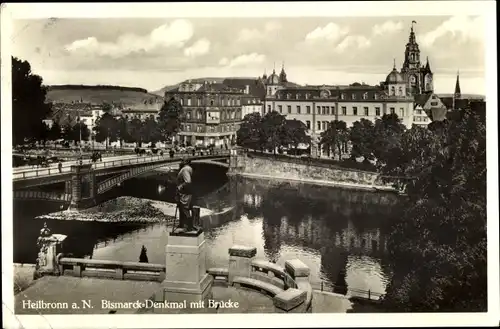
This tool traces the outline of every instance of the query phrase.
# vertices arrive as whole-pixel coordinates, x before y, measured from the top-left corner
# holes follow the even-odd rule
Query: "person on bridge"
[[[173,158],[174,157],[174,153],[175,153],[173,149],[170,149],[169,154],[170,158]]]
[[[62,173],[62,163],[60,160],[58,164],[59,173]]]
[[[187,231],[190,231],[194,229],[193,223],[193,219],[191,215],[192,201],[192,176],[193,170],[190,164],[190,159],[184,158],[181,162],[179,172],[177,178],[177,187],[176,196],[177,206],[179,210],[179,221],[180,219],[179,227],[183,228]]]

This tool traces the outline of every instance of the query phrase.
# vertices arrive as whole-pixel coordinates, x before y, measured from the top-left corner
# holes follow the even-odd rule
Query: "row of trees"
[[[306,135],[307,128],[302,122],[294,120],[286,120],[285,116],[275,111],[266,114],[262,117],[259,112],[251,113],[245,116],[244,121],[237,132],[237,138],[236,143],[243,147],[256,150],[271,150],[275,151],[281,147],[293,147],[297,148],[301,143],[310,143],[310,138]]]
[[[114,142],[116,141],[130,143],[136,143],[138,147],[143,143],[155,143],[161,141],[168,141],[179,131],[180,125],[183,116],[182,105],[173,98],[165,102],[160,110],[158,119],[150,117],[143,121],[136,118],[129,120],[123,117],[116,118],[108,112],[104,113],[97,121],[94,128],[96,141],[101,142],[105,141],[107,146],[109,142]]]

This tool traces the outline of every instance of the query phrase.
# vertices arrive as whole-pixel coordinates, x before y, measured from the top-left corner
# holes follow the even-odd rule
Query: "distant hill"
[[[100,85],[88,86],[90,85],[54,85],[48,86],[47,99],[48,102],[72,104],[73,103],[86,103],[95,104],[110,103],[121,104],[131,106],[147,102],[162,101],[163,97],[147,92],[147,90],[140,88],[135,88],[118,86]]]
[[[193,83],[207,81],[211,81],[217,83],[223,83],[224,81],[229,79],[234,80],[254,80],[257,78],[255,77],[202,77],[204,78],[187,79],[174,85],[169,85],[155,91],[151,91],[150,93],[155,95],[164,96],[164,92],[177,88],[181,83],[185,82],[190,81]]]

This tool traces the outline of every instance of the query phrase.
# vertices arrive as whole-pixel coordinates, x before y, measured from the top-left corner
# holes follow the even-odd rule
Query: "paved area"
[[[228,287],[217,284],[212,287],[213,301],[231,301],[240,303],[237,308],[200,309],[180,308],[154,308],[144,309],[136,305],[126,304],[132,302],[144,302],[156,294],[162,294],[161,283],[155,282],[125,281],[93,278],[55,277],[42,277],[25,290],[15,296],[15,314],[107,314],[111,313],[122,314],[147,313],[159,314],[200,313],[274,313],[274,306],[271,298],[256,291],[239,288]],[[343,296],[328,293],[314,292],[312,309],[312,313],[345,313],[351,309],[351,302]],[[123,303],[114,305],[111,303]]]

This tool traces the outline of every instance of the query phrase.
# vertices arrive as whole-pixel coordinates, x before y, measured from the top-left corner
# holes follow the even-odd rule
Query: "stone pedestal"
[[[190,308],[190,303],[194,303],[204,301],[205,306],[212,295],[211,289],[214,278],[206,273],[206,255],[207,253],[203,230],[188,232],[178,228],[176,231],[168,234],[166,250],[166,274],[165,279],[162,283],[163,293],[163,299],[172,302],[186,302],[187,308]]]
[[[34,277],[37,278],[46,275],[56,275],[60,274],[59,269],[57,256],[61,251],[63,241],[66,239],[66,235],[58,234],[53,234],[49,236],[43,236],[41,235],[38,239],[37,244],[40,248],[36,262]]]
[[[240,276],[250,278],[251,268],[251,264],[256,254],[256,247],[241,246],[235,245],[229,249],[229,253],[230,257],[229,260],[229,270],[228,281],[229,285],[233,284],[234,277]]]

